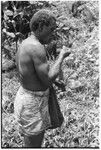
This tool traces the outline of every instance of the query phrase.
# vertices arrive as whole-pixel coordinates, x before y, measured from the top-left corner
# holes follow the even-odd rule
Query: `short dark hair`
[[[30,22],[30,29],[31,31],[35,31],[41,27],[42,29],[43,25],[44,25],[48,26],[52,24],[53,25],[52,23],[54,19],[55,23],[54,24],[56,23],[56,18],[55,17],[51,12],[51,11],[43,9],[42,9],[40,10],[34,14]]]

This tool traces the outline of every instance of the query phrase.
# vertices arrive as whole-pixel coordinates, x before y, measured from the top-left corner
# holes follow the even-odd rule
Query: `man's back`
[[[19,75],[20,81],[23,87],[26,89],[34,91],[42,91],[46,90],[46,86],[45,88],[44,86],[40,80],[35,69],[34,61],[33,61],[32,57],[34,54],[34,52],[35,48],[40,46],[40,43],[38,42],[34,39],[30,37],[28,38],[21,43],[23,44],[21,44],[17,53],[16,59],[18,71],[19,71]]]

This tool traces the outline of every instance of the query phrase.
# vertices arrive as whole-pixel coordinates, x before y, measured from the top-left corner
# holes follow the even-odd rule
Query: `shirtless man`
[[[15,114],[18,120],[19,125],[24,136],[25,147],[41,147],[42,142],[44,134],[44,131],[50,127],[50,121],[48,109],[49,88],[50,86],[55,80],[59,74],[63,60],[66,57],[70,54],[70,50],[69,50],[65,47],[64,46],[60,53],[58,58],[54,64],[50,69],[47,61],[45,47],[44,49],[44,44],[48,44],[52,39],[52,35],[54,31],[56,28],[56,20],[53,14],[48,10],[41,10],[36,13],[35,13],[30,22],[31,36],[30,36],[22,42],[19,49],[17,53],[16,59],[19,75],[21,86],[17,93],[14,106],[15,110]]]

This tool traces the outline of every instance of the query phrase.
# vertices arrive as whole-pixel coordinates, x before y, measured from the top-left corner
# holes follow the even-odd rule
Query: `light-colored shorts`
[[[40,91],[34,92],[36,91],[30,91],[25,89],[21,86],[18,91],[15,99],[14,106],[14,111],[16,119],[19,124],[19,128],[21,133],[28,136],[35,135],[36,135],[47,129],[51,126],[49,113],[48,108],[49,90],[48,88],[46,91]]]

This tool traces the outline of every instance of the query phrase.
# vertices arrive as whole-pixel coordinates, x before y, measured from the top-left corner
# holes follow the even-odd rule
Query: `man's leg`
[[[28,148],[30,147],[35,148],[40,148],[43,140],[44,134],[45,131],[41,132],[40,134],[36,135],[28,136],[24,136],[25,147]]]

